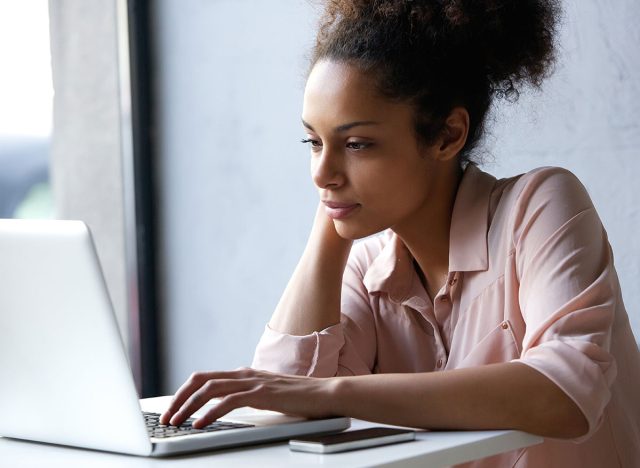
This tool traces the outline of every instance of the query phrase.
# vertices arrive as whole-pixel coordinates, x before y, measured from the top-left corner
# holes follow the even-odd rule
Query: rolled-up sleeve
[[[598,427],[602,419],[603,412],[611,397],[610,388],[616,375],[615,360],[609,351],[612,325],[616,308],[617,288],[612,255],[605,231],[585,189],[570,172],[559,169],[550,169],[523,188],[520,205],[516,211],[514,245],[517,276],[520,283],[519,301],[526,328],[521,357],[516,360],[534,368],[550,379],[572,399],[583,413],[589,424],[589,432],[575,441],[587,440]]]
[[[274,330],[267,325],[256,349],[252,366],[253,368],[293,375],[304,375],[311,376],[331,374],[334,370],[344,343],[344,338],[341,324],[337,324],[320,331],[307,335],[299,336],[281,333]]]
[[[359,375],[371,373],[375,359],[376,345],[375,327],[368,293],[363,283],[366,261],[365,257],[371,253],[365,251],[362,244],[356,244],[352,250],[343,277],[341,299],[341,318],[340,323],[308,335],[298,336],[281,333],[267,326],[257,346],[252,364],[253,368],[294,375],[303,375],[317,377],[328,377],[340,375]]]

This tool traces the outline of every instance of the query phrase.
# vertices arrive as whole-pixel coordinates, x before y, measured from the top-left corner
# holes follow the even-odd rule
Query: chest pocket
[[[450,361],[448,367],[453,368],[474,367],[489,364],[507,362],[520,357],[521,350],[516,340],[512,326],[508,319],[500,323],[476,344],[471,349],[457,364]]]

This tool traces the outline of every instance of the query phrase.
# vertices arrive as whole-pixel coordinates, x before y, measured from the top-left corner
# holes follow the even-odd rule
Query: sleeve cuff
[[[320,331],[308,335],[298,336],[281,333],[272,329],[268,324],[257,346],[251,367],[268,371],[292,375],[301,375],[317,377],[328,377],[336,375],[340,350],[344,344],[344,338],[341,324],[336,324]]]
[[[582,412],[587,420],[589,429],[586,434],[572,441],[576,443],[580,443],[590,438],[600,425],[605,408],[611,398],[610,385],[616,374],[615,362],[609,354],[601,348],[591,343],[582,342],[574,344],[558,341],[550,341],[530,349],[519,359],[511,362],[520,362],[534,368],[552,381],[573,400]],[[583,351],[580,347],[587,347]]]

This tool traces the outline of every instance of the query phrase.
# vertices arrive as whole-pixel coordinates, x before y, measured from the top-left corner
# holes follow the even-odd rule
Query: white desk
[[[543,438],[516,431],[451,431],[447,432],[418,432],[415,441],[336,454],[311,454],[290,451],[286,442],[282,442],[197,454],[158,459],[146,458],[40,444],[0,438],[0,467],[43,468],[144,468],[182,468],[215,467],[251,468],[314,467],[320,466],[357,468],[374,466],[381,467],[394,466],[432,468],[449,466],[540,443]],[[379,425],[353,419],[351,430]]]

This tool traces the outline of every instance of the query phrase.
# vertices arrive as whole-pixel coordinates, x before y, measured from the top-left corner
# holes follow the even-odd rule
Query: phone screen
[[[410,433],[415,432],[410,430],[380,427],[379,427],[377,428],[373,428],[350,431],[329,435],[298,438],[296,440],[301,442],[314,443],[324,445],[331,445],[351,442],[394,435]]]

